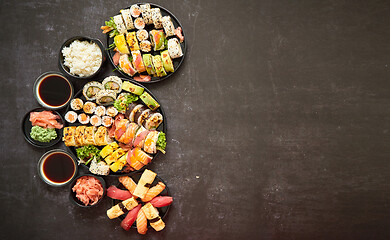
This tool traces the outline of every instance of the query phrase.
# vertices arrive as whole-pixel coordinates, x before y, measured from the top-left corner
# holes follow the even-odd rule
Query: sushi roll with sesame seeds
[[[177,38],[172,38],[168,40],[168,52],[170,56],[172,59],[181,57],[183,54],[180,44]]]
[[[152,43],[151,45],[150,41],[146,40],[142,41],[140,43],[140,48],[142,52],[150,52],[152,49]]]
[[[135,28],[134,25],[130,12],[130,9],[124,9],[120,10],[120,11],[122,15],[123,20],[127,29],[130,30],[134,29]]]
[[[90,117],[84,113],[80,113],[82,114],[78,115],[78,121],[82,124],[88,124],[90,119]]]
[[[100,90],[96,96],[96,101],[98,104],[105,105],[110,104],[114,102],[116,98],[116,92],[112,90]]]
[[[135,27],[140,30],[140,29],[144,29],[145,27],[145,23],[143,19],[144,18],[139,17],[135,19],[134,22]]]
[[[163,17],[162,18],[162,24],[166,34],[169,38],[169,36],[174,36],[175,34],[175,29],[170,17],[171,16],[165,16]]]
[[[103,116],[102,119],[102,125],[106,127],[110,127],[111,126],[113,122],[113,118],[109,116]]]
[[[103,106],[97,106],[94,113],[98,116],[101,117],[106,114],[106,108]]]
[[[83,90],[83,94],[85,98],[89,101],[92,101],[96,99],[96,95],[100,90],[104,89],[103,85],[100,82],[92,81],[84,85]]]
[[[130,13],[132,17],[137,18],[140,16],[141,12],[141,11],[140,7],[136,4],[135,4],[131,6],[130,9]]]
[[[82,100],[83,99],[78,98],[74,98],[73,100],[72,98],[71,105],[70,103],[72,109],[76,111],[81,110],[83,108],[83,104],[84,104]]]
[[[151,10],[152,20],[155,28],[158,29],[159,29],[163,28],[162,21],[162,17],[161,12],[159,8],[154,8],[152,9]]]
[[[144,20],[145,24],[153,24],[153,22],[151,14],[151,9],[150,4],[142,4],[141,6],[140,4],[141,13],[142,11],[142,16]]]
[[[88,114],[92,114],[94,113],[96,108],[96,104],[93,102],[88,102],[90,101],[86,102],[85,103],[83,107],[83,111]]]
[[[113,106],[111,106],[107,108],[106,111],[107,116],[114,117],[118,114],[118,110]]]
[[[149,36],[148,32],[144,29],[141,29],[137,31],[136,34],[138,40],[141,41],[147,40]]]
[[[65,120],[70,123],[72,123],[76,122],[78,116],[76,112],[72,111],[70,111],[66,113],[65,116]]]
[[[101,125],[102,121],[100,117],[96,115],[93,115],[90,119],[90,121],[91,125],[96,126],[96,127]]]
[[[121,15],[117,15],[113,17],[113,20],[119,33],[126,33],[127,31],[125,24],[123,21],[122,17]]]

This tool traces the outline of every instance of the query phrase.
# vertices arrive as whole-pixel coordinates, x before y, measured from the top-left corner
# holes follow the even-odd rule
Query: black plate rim
[[[141,84],[140,83],[130,79],[125,79],[121,77],[120,77],[122,81],[129,81],[134,84],[143,88],[160,104],[159,108],[163,117],[163,131],[167,137],[167,124],[165,112],[159,100],[151,91]],[[134,174],[145,170],[147,166],[148,166],[154,162],[157,158],[159,156],[162,154],[160,151],[156,151],[158,152],[153,156],[153,161],[147,165],[143,166],[141,169],[137,170],[127,173],[128,172],[112,173],[111,174],[111,170],[109,174],[105,176],[122,176],[130,174],[128,173]],[[75,152],[75,147],[70,147],[66,146],[66,147],[71,153],[75,155],[77,160],[78,160],[76,150]],[[73,97],[70,101],[75,98],[80,96],[82,93],[83,89],[80,89]],[[69,111],[71,110],[70,108],[70,104],[68,104],[65,110],[64,115]],[[80,165],[85,169],[89,171],[89,167],[83,164],[78,164]],[[64,121],[64,127],[69,125],[68,121]],[[102,81],[98,80],[96,81],[100,82]],[[96,175],[94,174],[95,176],[99,176],[101,175]],[[92,174],[94,173],[88,172]]]
[[[134,78],[121,71],[114,63],[113,61],[113,57],[111,52],[112,51],[107,48],[109,48],[109,44],[110,38],[108,32],[106,35],[106,52],[109,59],[111,63],[115,70],[121,74],[121,75],[127,79],[143,84],[150,84],[162,81],[168,78],[172,75],[177,72],[183,62],[186,55],[187,46],[185,33],[181,23],[172,12],[171,12],[165,8],[157,4],[153,3],[147,3],[154,7],[157,7],[162,9],[167,12],[170,16],[171,17],[175,19],[175,20],[182,29],[182,34],[185,40],[184,42],[183,55],[175,71],[170,73],[163,77],[159,77],[155,80],[147,81],[143,82],[134,80]],[[136,3],[132,5],[138,4],[136,5],[144,4],[146,3],[142,2],[140,3]],[[130,8],[131,6],[127,7]]]
[[[156,178],[159,182],[160,181],[165,184],[165,188],[163,191],[163,193],[166,189],[166,195],[162,195],[164,196],[168,196],[172,197],[171,193],[167,184],[162,178],[157,175],[156,176],[155,180]],[[164,219],[167,215],[170,209],[171,205],[171,204],[165,207],[167,207],[167,208],[163,216],[159,216],[162,218],[160,219]],[[127,174],[123,176],[128,176],[132,178],[132,176],[136,175],[142,175],[143,172],[139,172],[139,171],[131,174]],[[111,199],[112,200],[111,202],[112,206],[115,206],[121,200]],[[123,215],[116,218],[121,222],[124,218],[124,216]],[[132,228],[136,228],[136,223],[135,221],[131,227]],[[118,179],[118,183],[114,186],[118,187],[118,185],[122,185]],[[148,222],[148,227],[150,226]],[[160,194],[157,196],[160,196],[161,192]],[[140,178],[142,176],[138,177]],[[157,208],[158,210],[160,209],[158,208]],[[143,203],[142,200],[141,202]],[[119,175],[118,177],[120,177]],[[160,211],[159,212],[160,214]]]
[[[32,145],[36,147],[43,148],[47,148],[53,146],[59,142],[62,138],[62,129],[56,129],[57,134],[57,138],[47,143],[42,143],[35,140],[29,137],[30,133],[26,133],[25,128],[25,124],[30,121],[29,120],[29,116],[31,112],[38,111],[51,111],[58,115],[59,116],[61,120],[63,125],[65,126],[65,121],[60,113],[54,110],[41,107],[39,107],[31,110],[26,113],[23,117],[21,121],[21,129],[23,133],[25,140]],[[30,130],[31,132],[31,127]]]

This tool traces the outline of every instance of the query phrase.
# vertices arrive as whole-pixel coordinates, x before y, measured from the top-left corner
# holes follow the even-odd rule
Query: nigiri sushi
[[[141,208],[141,205],[138,205],[138,206],[129,211],[123,221],[122,219],[121,226],[122,228],[127,231],[129,230],[137,218],[139,212]]]
[[[138,233],[141,234],[146,234],[147,230],[147,218],[141,208],[138,212],[136,221],[137,229]]]
[[[144,198],[142,198],[143,203],[144,202],[148,202],[150,201],[158,195],[165,189],[166,185],[164,183],[160,182],[159,181],[157,185],[150,188],[146,194]]]

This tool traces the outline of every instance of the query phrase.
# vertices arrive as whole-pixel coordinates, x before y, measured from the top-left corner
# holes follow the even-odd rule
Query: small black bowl
[[[34,146],[42,148],[47,148],[52,146],[59,142],[62,138],[62,133],[63,133],[62,129],[56,129],[57,137],[49,142],[40,142],[33,139],[30,135],[32,124],[30,121],[30,114],[31,112],[35,112],[50,111],[59,116],[59,118],[58,122],[65,124],[65,122],[61,115],[57,112],[53,110],[42,108],[35,108],[26,113],[23,118],[21,123],[21,127],[25,138],[27,142],[28,142]]]
[[[72,77],[78,79],[90,79],[97,75],[101,70],[106,59],[105,53],[105,49],[102,42],[98,39],[96,39],[84,36],[75,36],[65,41],[62,45],[60,49],[59,56],[59,66],[60,70],[70,77]],[[64,65],[64,57],[62,53],[63,48],[68,47],[74,40],[86,41],[96,43],[99,47],[101,51],[102,55],[102,60],[99,68],[96,72],[91,75],[83,77],[76,75],[71,74],[70,71],[68,67]]]
[[[70,185],[69,193],[70,191],[69,197],[71,202],[80,207],[86,208],[93,207],[97,206],[102,200],[106,194],[106,184],[103,178],[95,175],[89,174],[84,174],[80,176],[74,179],[74,180]],[[103,188],[103,193],[102,197],[98,200],[98,202],[93,205],[89,205],[85,206],[76,196],[76,194],[72,189],[73,187],[76,183],[79,178],[84,177],[84,176],[88,176],[96,178],[101,184]]]

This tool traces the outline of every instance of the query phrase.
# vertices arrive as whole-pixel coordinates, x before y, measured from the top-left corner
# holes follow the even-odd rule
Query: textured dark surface
[[[149,231],[146,237],[139,236],[134,229],[127,232],[122,230],[117,220],[109,220],[105,213],[111,202],[107,198],[95,209],[83,209],[71,204],[68,198],[68,188],[50,188],[38,178],[36,166],[40,156],[47,150],[33,147],[24,140],[20,127],[20,120],[26,112],[38,106],[31,92],[35,78],[45,71],[58,71],[57,61],[59,48],[66,39],[76,35],[85,35],[106,41],[99,28],[102,23],[120,9],[129,5],[130,1],[0,1],[1,28],[0,33],[1,100],[0,105],[1,166],[0,171],[0,239],[367,239],[390,239],[390,140],[389,136],[390,120],[390,1],[272,1],[167,1],[155,2],[172,11],[184,26],[188,48],[186,58],[180,70],[171,78],[162,82],[147,86],[160,100],[166,112],[168,127],[168,153],[150,165],[168,185],[175,200],[166,219],[166,228],[161,232]],[[100,78],[111,73],[112,67],[108,61]],[[85,82],[79,81],[73,83],[78,90]],[[60,142],[52,148],[66,148]],[[114,179],[107,178],[108,185]]]

